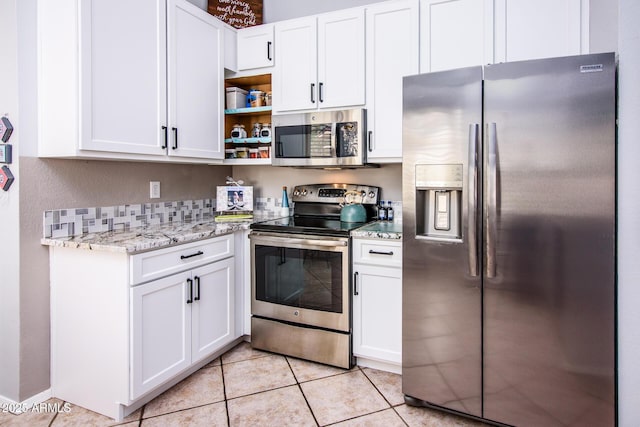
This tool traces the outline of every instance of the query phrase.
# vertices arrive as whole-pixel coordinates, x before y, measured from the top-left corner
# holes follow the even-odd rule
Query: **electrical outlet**
[[[150,198],[160,198],[160,182],[158,181],[151,181],[150,184]]]

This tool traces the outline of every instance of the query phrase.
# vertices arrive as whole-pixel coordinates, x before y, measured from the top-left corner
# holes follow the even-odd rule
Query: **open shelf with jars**
[[[227,94],[225,114],[225,164],[271,164],[271,74],[239,77],[225,80],[225,87]],[[246,91],[246,102],[244,102],[244,91]]]

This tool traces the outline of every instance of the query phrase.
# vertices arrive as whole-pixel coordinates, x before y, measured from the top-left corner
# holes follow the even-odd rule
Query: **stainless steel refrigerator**
[[[407,403],[441,408],[510,425],[527,426],[609,426],[615,424],[615,331],[616,67],[614,54],[597,54],[490,65],[412,76],[404,78],[403,131],[403,392]]]

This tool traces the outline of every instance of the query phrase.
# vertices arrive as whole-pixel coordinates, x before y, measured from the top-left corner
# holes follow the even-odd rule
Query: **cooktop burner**
[[[252,224],[250,227],[252,230],[263,231],[298,234],[313,234],[333,236],[349,236],[350,231],[366,224],[366,222],[350,223],[342,222],[338,219],[334,219],[310,217],[297,217],[292,217],[276,219]]]

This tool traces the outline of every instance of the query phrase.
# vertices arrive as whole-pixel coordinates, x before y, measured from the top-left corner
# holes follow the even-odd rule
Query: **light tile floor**
[[[423,426],[427,427],[462,426],[481,426],[485,424],[428,409],[406,406],[403,399],[400,375],[361,367],[345,370],[252,349],[248,343],[242,343],[153,400],[119,424],[126,427],[141,426],[297,426]],[[118,424],[103,416],[71,404],[70,410],[65,411],[65,402],[53,398],[48,403],[50,411],[28,412],[18,415],[0,412],[0,426],[56,427],[61,426],[112,426]]]

